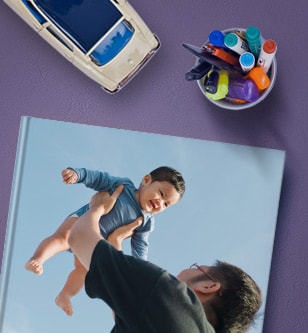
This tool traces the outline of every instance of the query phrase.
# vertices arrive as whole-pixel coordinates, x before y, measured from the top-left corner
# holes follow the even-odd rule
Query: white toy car
[[[126,0],[3,0],[43,38],[79,69],[102,86],[102,88],[111,93],[115,93],[125,85],[149,60],[156,52],[160,45],[158,38],[152,33],[144,22],[132,7]]]

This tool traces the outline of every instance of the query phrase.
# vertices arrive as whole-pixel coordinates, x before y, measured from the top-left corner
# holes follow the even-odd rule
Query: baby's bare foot
[[[32,272],[37,275],[41,275],[43,272],[43,267],[41,263],[36,259],[32,257],[32,258],[29,259],[25,265],[25,269],[31,272]]]
[[[61,293],[56,297],[55,301],[56,305],[58,305],[68,316],[72,316],[73,313],[72,306],[70,299],[70,298],[67,294]]]

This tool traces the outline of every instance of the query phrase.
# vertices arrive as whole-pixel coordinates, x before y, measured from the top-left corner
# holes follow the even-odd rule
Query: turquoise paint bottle
[[[262,43],[261,40],[261,35],[260,31],[257,27],[253,26],[249,26],[246,30],[246,34],[245,32],[247,42],[251,53],[256,57],[256,60],[258,58],[261,48]]]
[[[237,35],[238,34],[232,33],[227,33],[224,38],[224,42],[225,46],[240,55],[245,52],[249,51],[249,48],[246,42]]]

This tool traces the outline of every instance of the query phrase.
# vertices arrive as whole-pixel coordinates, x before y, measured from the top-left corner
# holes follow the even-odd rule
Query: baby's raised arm
[[[62,172],[62,178],[64,183],[67,184],[72,184],[76,183],[78,179],[78,175],[77,174],[74,170],[70,169],[64,169]]]

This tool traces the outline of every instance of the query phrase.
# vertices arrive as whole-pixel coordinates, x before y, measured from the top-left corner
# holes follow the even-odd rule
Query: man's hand
[[[78,181],[78,177],[77,173],[73,170],[69,169],[64,169],[62,172],[62,178],[64,183],[67,184],[73,184],[77,182]]]
[[[116,229],[111,233],[108,236],[107,240],[117,249],[121,251],[122,249],[122,242],[127,238],[131,237],[133,234],[135,229],[142,224],[143,219],[144,218],[140,217],[134,221],[127,225],[124,225]]]
[[[93,195],[89,205],[91,210],[99,210],[101,213],[101,215],[104,215],[110,212],[119,196],[121,193],[124,187],[123,185],[119,185],[115,190],[111,196],[108,192],[98,192],[94,195]]]

